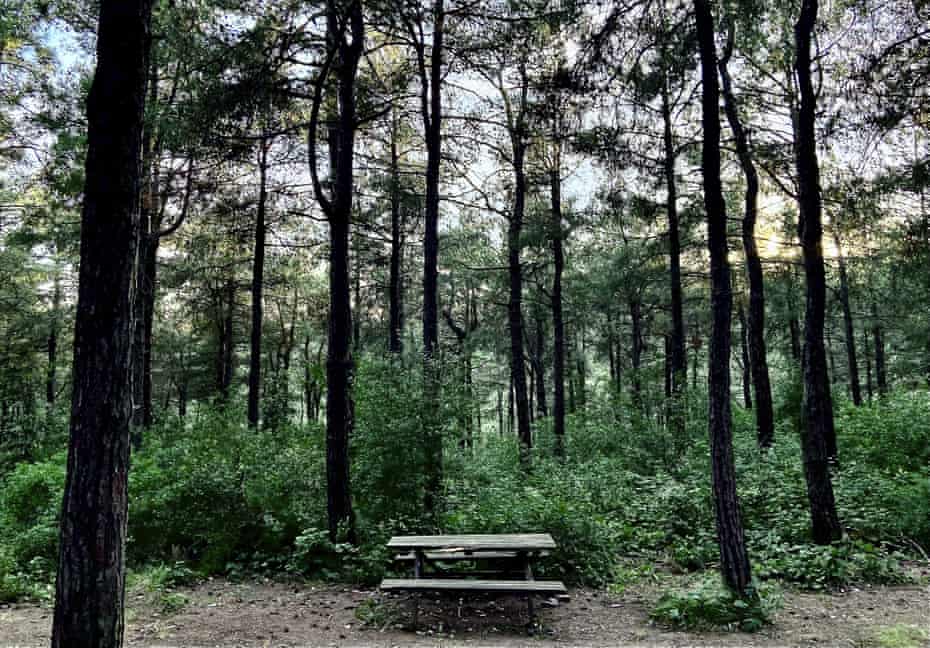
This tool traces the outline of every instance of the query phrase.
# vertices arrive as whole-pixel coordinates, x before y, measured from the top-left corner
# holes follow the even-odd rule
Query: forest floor
[[[648,614],[654,602],[676,577],[666,575],[660,583],[648,578],[627,586],[620,595],[585,589],[571,589],[569,600],[558,605],[537,605],[541,626],[532,637],[526,632],[526,602],[518,598],[465,602],[424,597],[420,607],[420,632],[409,631],[412,605],[402,597],[377,599],[377,592],[345,586],[211,580],[167,593],[127,592],[127,646],[240,646],[247,647],[318,646],[568,646],[826,646],[896,648],[930,646],[930,589],[925,568],[919,584],[893,587],[860,587],[832,593],[784,592],[783,603],[772,624],[756,634],[675,631],[652,624]],[[52,611],[48,604],[11,604],[0,606],[0,646],[48,646]]]

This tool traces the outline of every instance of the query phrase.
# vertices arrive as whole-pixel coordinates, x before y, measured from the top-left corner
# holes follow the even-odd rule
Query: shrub
[[[889,584],[907,582],[908,577],[899,564],[899,556],[890,554],[871,544],[855,540],[846,540],[827,546],[811,545],[788,545],[775,540],[763,550],[757,558],[756,573],[761,578],[778,578],[795,583],[805,588],[819,590],[851,584],[864,582]]]
[[[18,570],[25,570],[36,559],[53,566],[57,560],[58,546],[58,522],[64,486],[66,454],[60,453],[45,461],[38,463],[21,463],[3,481],[0,491],[0,540],[9,559]]]
[[[772,615],[780,603],[778,591],[769,586],[754,586],[747,597],[740,597],[722,583],[718,576],[707,576],[693,583],[690,587],[665,594],[658,601],[650,615],[654,620],[676,627],[701,630],[711,629],[740,630],[747,632],[755,632],[771,622]]]

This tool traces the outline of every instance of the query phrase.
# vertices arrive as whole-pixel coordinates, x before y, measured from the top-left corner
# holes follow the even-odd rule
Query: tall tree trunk
[[[607,346],[609,370],[609,376],[612,387],[617,381],[617,375],[614,351],[615,343],[612,319],[608,310],[607,317]]]
[[[354,535],[354,517],[352,508],[349,475],[349,441],[354,422],[354,406],[351,393],[354,364],[351,351],[351,329],[350,281],[348,274],[349,214],[344,211],[339,218],[330,219],[330,311],[328,331],[327,368],[327,472],[329,531],[331,540],[336,542],[341,526],[347,524],[350,535]]]
[[[861,390],[855,342],[854,325],[850,304],[849,283],[847,268],[839,237],[834,229],[833,234],[834,242],[837,247],[840,285],[839,297],[843,314],[845,343],[847,358],[849,386],[854,406],[862,406]]]
[[[258,427],[260,416],[262,333],[263,315],[263,293],[266,232],[267,174],[267,156],[270,143],[263,134],[259,144],[259,194],[256,213],[253,264],[251,291],[251,318],[250,361],[248,384],[248,425],[252,428]]]
[[[800,325],[796,314],[792,312],[789,319],[789,327],[792,358],[796,361],[801,361],[801,356],[800,329]]]
[[[511,371],[513,383],[521,461],[526,465],[529,460],[529,452],[532,446],[523,342],[522,294],[522,271],[520,259],[520,241],[522,229],[526,182],[523,166],[524,144],[516,140],[523,137],[522,132],[514,134],[514,167],[515,183],[513,212],[510,217],[508,233],[509,288],[508,321],[510,334],[511,360]]]
[[[53,283],[53,290],[52,305],[47,343],[46,397],[46,402],[50,407],[54,404],[57,394],[57,363],[59,334],[61,317],[61,299],[62,295],[60,275],[56,267]]]
[[[349,542],[356,543],[355,518],[351,500],[349,443],[354,425],[354,406],[352,392],[354,368],[351,345],[352,322],[349,268],[349,244],[352,203],[354,195],[354,153],[356,130],[358,126],[355,95],[358,66],[363,50],[365,27],[361,1],[354,0],[345,5],[331,0],[327,3],[327,39],[329,54],[316,82],[308,132],[308,156],[314,194],[329,223],[329,282],[330,304],[328,322],[326,421],[326,463],[328,528],[331,541],[337,541],[342,531]],[[316,147],[317,127],[323,87],[332,62],[336,80],[336,115],[329,133],[331,197],[327,196],[318,177]]]
[[[234,333],[234,322],[236,287],[234,279],[229,276],[224,287],[221,306],[222,314],[219,359],[219,387],[221,399],[225,402],[229,399],[234,371],[235,348]]]
[[[670,399],[672,395],[672,379],[671,356],[671,335],[665,334],[663,337],[663,355],[664,365],[663,369],[664,381],[664,391],[666,399]]]
[[[508,423],[507,428],[508,434],[513,435],[514,431],[514,408],[515,410],[514,403],[515,400],[514,395],[514,391],[513,376],[512,372],[509,379],[508,394]]]
[[[102,0],[100,7],[96,71],[87,101],[88,141],[81,234],[81,256],[74,340],[73,385],[68,462],[62,512],[52,644],[55,648],[116,648],[122,644],[124,624],[123,610],[125,581],[124,558],[128,510],[127,503],[132,394],[131,370],[133,331],[133,285],[138,237],[141,142],[150,44],[151,0]]]
[[[504,426],[503,405],[503,401],[502,390],[499,385],[497,393],[497,404],[498,424],[499,436],[503,437],[504,433]]]
[[[730,398],[730,359],[732,301],[730,271],[727,256],[727,217],[720,176],[720,127],[718,110],[719,92],[713,18],[707,0],[694,0],[702,75],[702,107],[704,199],[708,222],[708,245],[710,254],[712,326],[709,354],[709,425],[711,441],[711,458],[716,527],[720,551],[720,567],[725,584],[742,596],[750,594],[751,574],[737,496],[732,441]]]
[[[396,108],[392,108],[391,153],[390,167],[391,179],[391,243],[389,281],[389,352],[399,354],[403,351],[402,332],[402,311],[401,270],[402,238],[399,156],[398,151],[399,123],[396,113]]]
[[[742,374],[742,385],[744,400],[744,405],[746,409],[752,409],[753,406],[751,390],[751,379],[750,360],[747,342],[747,338],[748,334],[746,320],[742,303],[741,301],[738,306],[738,318],[740,326],[740,335]],[[765,447],[761,443],[760,447]]]
[[[669,340],[669,397],[669,421],[672,428],[679,436],[684,435],[685,423],[682,396],[686,384],[685,328],[684,327],[680,256],[681,252],[679,218],[677,207],[677,186],[675,172],[677,157],[672,129],[672,110],[667,72],[663,77],[662,105],[664,154],[663,161],[666,189],[666,208],[668,223],[671,310],[672,320],[672,329]]]
[[[524,328],[522,312],[522,270],[520,258],[521,242],[527,186],[524,164],[527,145],[526,140],[526,113],[528,102],[529,83],[525,63],[520,63],[519,68],[521,82],[518,102],[515,111],[508,96],[509,88],[500,87],[507,109],[508,128],[511,141],[512,161],[514,175],[513,204],[507,235],[509,280],[508,322],[510,336],[511,368],[521,464],[525,467],[529,465],[532,442],[528,401],[524,348]]]
[[[553,426],[556,456],[564,456],[565,418],[565,331],[563,313],[562,280],[564,269],[564,260],[561,203],[561,141],[555,140],[553,155],[554,159],[550,175],[550,214],[549,233],[554,265],[551,296],[551,304],[553,327]]]
[[[760,448],[768,448],[774,442],[774,415],[765,337],[765,302],[763,269],[755,238],[755,226],[757,221],[759,184],[758,175],[753,161],[748,137],[741,120],[727,65],[733,48],[734,34],[732,27],[729,32],[725,52],[718,65],[720,71],[726,116],[735,140],[740,164],[746,183],[742,229],[742,240],[746,264],[746,271],[749,293],[748,320],[744,337],[744,346],[748,344],[749,373],[754,391],[757,442]],[[742,318],[742,304],[739,312]]]
[[[536,400],[539,416],[544,417],[548,416],[548,410],[546,400],[545,367],[543,359],[544,355],[544,324],[541,315],[537,313],[535,319],[534,369],[536,376]]]
[[[587,358],[584,333],[585,333],[583,325],[577,337],[577,341],[579,345],[578,351],[575,355],[577,383],[578,383],[578,403],[582,411],[586,408],[587,398],[586,380],[587,376]]]
[[[361,287],[360,276],[362,269],[359,238],[357,232],[352,238],[355,245],[351,255],[353,263],[353,308],[355,315],[352,320],[352,343],[353,353],[356,354],[360,351],[361,337]]]
[[[837,513],[828,463],[837,453],[830,387],[828,380],[824,345],[824,327],[826,292],[822,239],[821,199],[819,169],[816,151],[815,126],[816,99],[811,78],[811,40],[817,18],[818,0],[802,0],[800,15],[794,29],[796,49],[795,71],[800,92],[800,105],[798,111],[798,133],[795,145],[798,185],[799,219],[799,234],[807,283],[803,360],[804,382],[802,447],[812,522],[812,534],[816,543],[825,544],[838,540],[843,534]]]
[[[872,368],[871,352],[868,333],[863,337],[865,348],[864,353],[866,364],[866,391],[869,404],[871,404],[873,400],[873,391]]]
[[[474,402],[471,349],[466,347],[465,352],[464,366],[465,374],[465,394],[467,405],[465,417],[465,447],[469,449],[473,448],[474,438],[474,427],[472,407]]]
[[[142,350],[141,354],[142,366],[141,376],[142,384],[141,423],[144,428],[150,428],[154,421],[153,394],[153,343],[154,321],[157,273],[157,258],[160,239],[156,234],[141,241],[145,248],[144,255],[140,254],[140,262],[144,260],[144,264],[139,266],[139,271],[143,276],[143,290],[138,297],[143,303]]]
[[[439,418],[440,382],[438,362],[438,256],[439,247],[438,228],[440,198],[439,191],[441,152],[442,114],[441,89],[442,79],[444,24],[445,17],[444,0],[433,0],[432,44],[428,71],[425,56],[425,43],[416,38],[421,88],[421,109],[427,153],[426,172],[426,198],[424,228],[423,302],[424,404],[425,445],[427,454],[427,471],[424,506],[429,516],[435,516],[442,484],[443,443]]]
[[[873,321],[872,328],[873,343],[875,355],[875,366],[876,380],[879,396],[882,397],[888,394],[885,358],[884,335],[882,326],[878,316],[877,309],[874,303],[872,305],[872,317]]]
[[[631,332],[632,398],[634,406],[637,410],[642,411],[643,406],[642,391],[642,382],[640,373],[642,356],[642,324],[641,303],[638,297],[629,299],[629,307],[631,318]]]

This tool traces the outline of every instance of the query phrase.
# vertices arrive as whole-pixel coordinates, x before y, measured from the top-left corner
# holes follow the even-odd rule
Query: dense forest
[[[757,1],[663,0],[0,0],[0,600],[54,605],[51,634],[54,646],[121,646],[128,586],[261,577],[374,585],[393,569],[385,543],[393,534],[550,533],[559,545],[538,569],[573,586],[618,593],[638,580],[685,574],[682,589],[662,585],[650,610],[654,622],[670,626],[760,629],[772,622],[780,592],[913,582],[930,549],[930,7],[920,0]]]

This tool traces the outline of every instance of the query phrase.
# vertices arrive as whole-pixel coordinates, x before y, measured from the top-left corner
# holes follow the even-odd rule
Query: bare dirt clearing
[[[383,597],[381,606],[374,591],[327,585],[291,584],[212,580],[159,597],[134,592],[128,594],[126,643],[130,646],[441,646],[606,646],[629,645],[672,646],[874,646],[882,629],[905,625],[930,631],[930,587],[923,585],[854,588],[842,593],[824,594],[785,592],[784,603],[771,626],[758,633],[690,633],[667,630],[650,623],[648,613],[660,590],[646,580],[616,596],[585,589],[571,590],[571,600],[556,607],[538,606],[542,627],[536,636],[527,636],[525,602],[518,598],[503,598],[492,601],[463,601],[423,597],[418,634],[408,629],[412,607],[405,599]],[[0,608],[0,646],[44,646],[48,643],[52,612],[49,606],[16,604]],[[174,613],[164,611],[174,605],[182,608]]]

